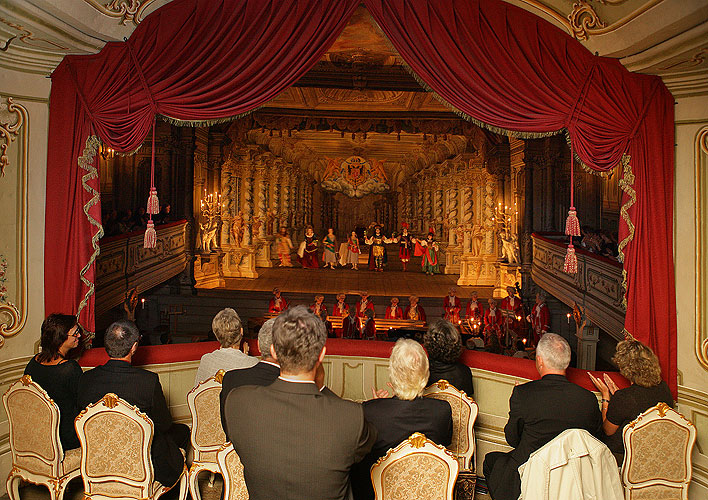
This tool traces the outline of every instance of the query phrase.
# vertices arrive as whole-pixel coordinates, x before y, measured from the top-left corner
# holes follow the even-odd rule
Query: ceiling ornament
[[[355,155],[343,160],[339,158],[328,158],[328,165],[321,185],[323,189],[333,192],[340,192],[352,198],[361,198],[369,194],[379,194],[389,191],[390,187],[383,168],[383,160],[368,160],[360,156]]]
[[[572,12],[568,16],[572,32],[576,39],[583,41],[588,41],[590,33],[606,27],[606,25],[599,17],[590,4],[582,0],[574,4]]]
[[[29,30],[23,26],[8,20],[0,16],[0,22],[22,33],[18,36],[20,41],[31,47],[39,49],[47,49],[47,47],[43,46],[39,42],[45,43],[61,50],[69,50],[69,48],[49,40],[37,37]],[[4,50],[7,50],[12,39],[9,39]]]
[[[352,89],[328,88],[316,88],[317,97],[319,102],[324,103],[363,103],[361,102],[387,104],[394,103],[405,97],[406,93],[402,91],[378,90],[364,89],[360,90]]]
[[[85,0],[83,1],[104,15],[114,18],[119,18],[120,24],[125,25],[130,22],[137,26],[144,18],[146,8],[156,0],[112,0],[104,4],[97,0]]]
[[[676,68],[682,65],[682,69],[687,69],[695,67],[703,64],[708,56],[708,48],[703,48],[692,57],[688,59],[677,62],[670,65],[659,68],[661,71]]]

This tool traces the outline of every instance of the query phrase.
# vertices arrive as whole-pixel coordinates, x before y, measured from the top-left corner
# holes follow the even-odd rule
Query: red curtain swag
[[[676,320],[672,246],[673,224],[673,98],[658,77],[629,73],[615,60],[593,56],[578,41],[531,13],[498,0],[364,0],[366,7],[420,81],[467,118],[491,127],[522,133],[553,133],[567,128],[576,155],[590,168],[607,172],[629,155],[624,177],[623,216],[620,221],[620,240],[626,240],[624,264],[627,275],[627,311],[624,329],[656,350],[667,382],[676,392]],[[360,0],[175,0],[149,15],[126,42],[108,43],[98,55],[66,57],[52,75],[45,245],[45,305],[47,312],[80,310],[80,323],[91,331],[94,325],[92,288],[99,219],[97,161],[86,139],[94,134],[117,151],[133,151],[142,143],[156,114],[186,121],[227,119],[254,110],[291,85],[317,62],[343,29]]]

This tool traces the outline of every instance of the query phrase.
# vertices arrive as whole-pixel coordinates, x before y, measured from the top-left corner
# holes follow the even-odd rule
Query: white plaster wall
[[[48,114],[48,99],[50,88],[50,80],[42,76],[3,69],[0,73],[0,98],[4,104],[7,97],[12,97],[15,103],[23,105],[28,111],[29,125],[20,130],[20,134],[29,133],[30,141],[28,156],[29,187],[28,210],[27,215],[29,224],[28,241],[27,284],[29,295],[26,307],[27,321],[23,329],[15,336],[7,339],[0,351],[0,393],[4,393],[10,382],[21,376],[24,366],[34,351],[34,345],[39,339],[40,327],[44,317],[43,283],[44,225]],[[4,410],[0,405],[0,479],[0,495],[5,493],[5,480],[10,470],[10,460],[7,419]],[[7,174],[5,178],[0,178],[0,196],[17,199],[17,184],[8,182],[8,178],[14,179],[19,165],[11,164],[6,168]],[[7,298],[17,304],[18,284],[13,281],[8,288],[17,292]],[[15,152],[21,136],[7,149],[11,158],[17,156]],[[16,269],[8,269],[9,278],[14,281]],[[19,238],[19,234],[2,234],[2,238]],[[14,256],[14,260],[19,260],[19,256]],[[15,248],[14,244],[7,247]]]

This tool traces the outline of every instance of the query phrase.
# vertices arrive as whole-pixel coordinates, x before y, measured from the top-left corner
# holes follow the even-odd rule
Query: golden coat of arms
[[[390,188],[383,167],[383,160],[368,160],[360,156],[352,156],[346,159],[334,158],[328,159],[328,165],[322,183],[322,188],[328,191],[341,192],[350,197],[360,198],[368,194],[387,192]]]

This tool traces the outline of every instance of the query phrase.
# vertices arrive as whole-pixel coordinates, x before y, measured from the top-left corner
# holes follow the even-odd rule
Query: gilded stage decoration
[[[16,116],[15,124],[0,122],[0,138],[6,141],[2,146],[2,158],[0,162],[0,168],[10,164],[10,158],[16,159],[17,170],[13,174],[17,176],[18,182],[10,185],[17,185],[16,196],[5,198],[10,200],[14,199],[15,209],[4,205],[2,209],[6,218],[13,217],[16,221],[16,231],[14,237],[7,234],[0,245],[0,250],[7,252],[0,263],[0,314],[0,348],[4,345],[6,338],[16,335],[24,328],[27,318],[28,288],[28,274],[27,270],[28,254],[28,207],[29,187],[28,183],[29,147],[29,115],[27,109],[22,105],[14,102],[12,98],[8,96],[5,107],[7,112]],[[16,274],[16,286],[14,291],[8,290],[5,285],[8,269],[12,269]],[[10,152],[10,144],[19,137],[17,154]],[[8,257],[14,254],[15,248],[17,252],[15,265],[9,266]],[[18,304],[12,301],[12,291]]]
[[[383,161],[374,159],[368,160],[360,156],[352,156],[344,160],[337,158],[330,158],[321,184],[324,189],[328,191],[341,192],[352,198],[361,198],[369,194],[381,194],[391,189],[383,167]]]
[[[84,2],[103,14],[110,17],[119,19],[120,24],[125,25],[130,22],[137,26],[143,20],[147,7],[155,1],[153,0],[111,0],[106,3],[96,0],[84,0]]]

